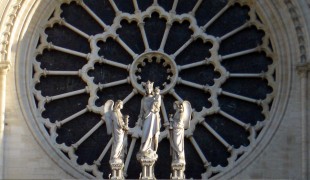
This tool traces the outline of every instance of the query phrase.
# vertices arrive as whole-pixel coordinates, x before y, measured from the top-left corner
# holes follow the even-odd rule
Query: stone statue
[[[170,143],[171,147],[172,163],[172,179],[184,179],[185,177],[184,173],[185,169],[185,164],[186,164],[185,160],[184,145],[184,129],[188,129],[190,125],[191,114],[192,110],[190,103],[188,101],[184,101],[183,103],[176,101],[173,106],[176,111],[174,115],[170,115]]]
[[[149,81],[145,83],[145,93],[146,93],[141,101],[141,105],[139,118],[138,123],[142,128],[142,135],[141,140],[140,153],[144,155],[145,156],[156,156],[156,154],[158,147],[158,141],[160,130],[160,118],[159,111],[160,113],[161,100],[160,89],[156,88],[154,93],[153,84],[153,82]]]
[[[158,155],[156,154],[158,147],[158,142],[160,131],[160,125],[161,127],[160,120],[161,122],[159,111],[160,113],[161,101],[160,89],[157,87],[154,92],[153,82],[148,81],[144,84],[145,90],[145,94],[141,101],[141,105],[139,117],[137,124],[141,127],[142,125],[142,131],[141,144],[139,152],[137,155],[137,159],[140,161],[142,168],[142,172],[140,175],[140,179],[156,179],[154,173],[154,165],[157,159]]]
[[[123,102],[120,100],[116,101],[114,106],[114,102],[111,100],[109,100],[105,103],[104,108],[105,113],[104,115],[108,134],[112,134],[113,141],[112,144],[112,148],[110,158],[110,164],[112,171],[112,175],[111,179],[124,179],[123,175],[124,159],[125,154],[127,151],[127,133],[129,129],[128,126],[128,122],[129,116],[123,116],[120,110],[123,108]]]

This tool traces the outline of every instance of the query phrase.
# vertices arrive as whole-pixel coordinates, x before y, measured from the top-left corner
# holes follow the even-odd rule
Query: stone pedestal
[[[112,172],[109,176],[110,179],[115,179],[113,180],[120,179],[125,179],[124,176],[123,172],[124,168],[124,163],[121,161],[122,162],[110,161],[110,165]]]
[[[172,174],[170,176],[171,179],[185,179],[185,173],[184,175],[185,167],[185,163],[183,162],[174,162],[171,164],[172,170]]]
[[[138,155],[137,158],[138,160],[141,164],[142,168],[142,172],[140,174],[140,178],[138,179],[155,180],[156,178],[154,172],[154,165],[157,159],[157,155],[155,154],[151,156]]]

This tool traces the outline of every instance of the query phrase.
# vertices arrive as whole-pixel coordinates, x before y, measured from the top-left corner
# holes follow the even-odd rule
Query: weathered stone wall
[[[14,71],[10,70],[8,76],[6,103],[5,128],[4,135],[4,179],[68,179],[73,178],[59,167],[39,145],[30,131],[19,107],[18,98],[14,81]]]
[[[301,118],[300,111],[301,107],[300,84],[299,76],[297,75],[296,71],[294,71],[292,87],[291,88],[291,95],[288,102],[286,112],[283,119],[274,136],[270,141],[266,148],[263,151],[249,166],[236,177],[236,179],[301,179],[302,160],[301,147],[302,147],[301,140]]]

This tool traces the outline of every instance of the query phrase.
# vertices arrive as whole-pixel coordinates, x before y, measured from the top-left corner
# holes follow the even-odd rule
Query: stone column
[[[5,113],[5,109],[6,83],[6,79],[7,73],[9,69],[9,63],[5,62],[0,62],[0,179],[3,179],[4,177],[4,137],[4,127]]]
[[[302,137],[301,141],[302,143],[302,179],[308,179],[309,177],[309,160],[310,162],[309,155],[309,140],[308,125],[309,127],[308,118],[308,91],[308,73],[310,70],[310,63],[308,62],[309,63],[304,63],[297,65],[297,71],[301,78],[301,115]]]

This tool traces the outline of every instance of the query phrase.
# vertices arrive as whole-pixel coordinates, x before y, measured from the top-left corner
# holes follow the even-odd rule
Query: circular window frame
[[[68,161],[66,157],[49,141],[49,137],[46,131],[41,130],[45,128],[35,120],[37,112],[30,107],[35,107],[35,103],[31,92],[29,92],[31,83],[31,76],[29,73],[32,72],[32,65],[30,62],[37,42],[39,23],[43,20],[48,19],[54,8],[56,2],[42,2],[36,1],[24,3],[22,7],[23,12],[19,14],[19,21],[21,25],[15,28],[12,32],[12,38],[10,42],[17,42],[12,49],[13,53],[9,55],[13,58],[8,58],[14,60],[15,78],[20,105],[24,116],[29,127],[39,143],[45,149],[47,153],[57,164],[74,177],[79,178],[93,178],[87,172],[82,172]],[[254,161],[257,156],[261,153],[271,140],[281,121],[285,111],[290,92],[292,76],[292,63],[296,58],[299,53],[296,48],[290,48],[299,43],[294,28],[286,24],[288,13],[284,16],[282,12],[276,10],[280,7],[286,8],[285,2],[275,3],[269,2],[266,0],[259,2],[257,10],[263,14],[263,20],[270,29],[270,36],[273,40],[274,51],[278,59],[276,74],[278,84],[275,92],[276,96],[274,100],[272,108],[270,112],[270,121],[256,141],[253,145],[253,149],[244,155],[231,167],[219,176],[214,176],[214,178],[230,178],[234,176],[248,165]],[[273,21],[265,21],[269,17],[273,17]]]

